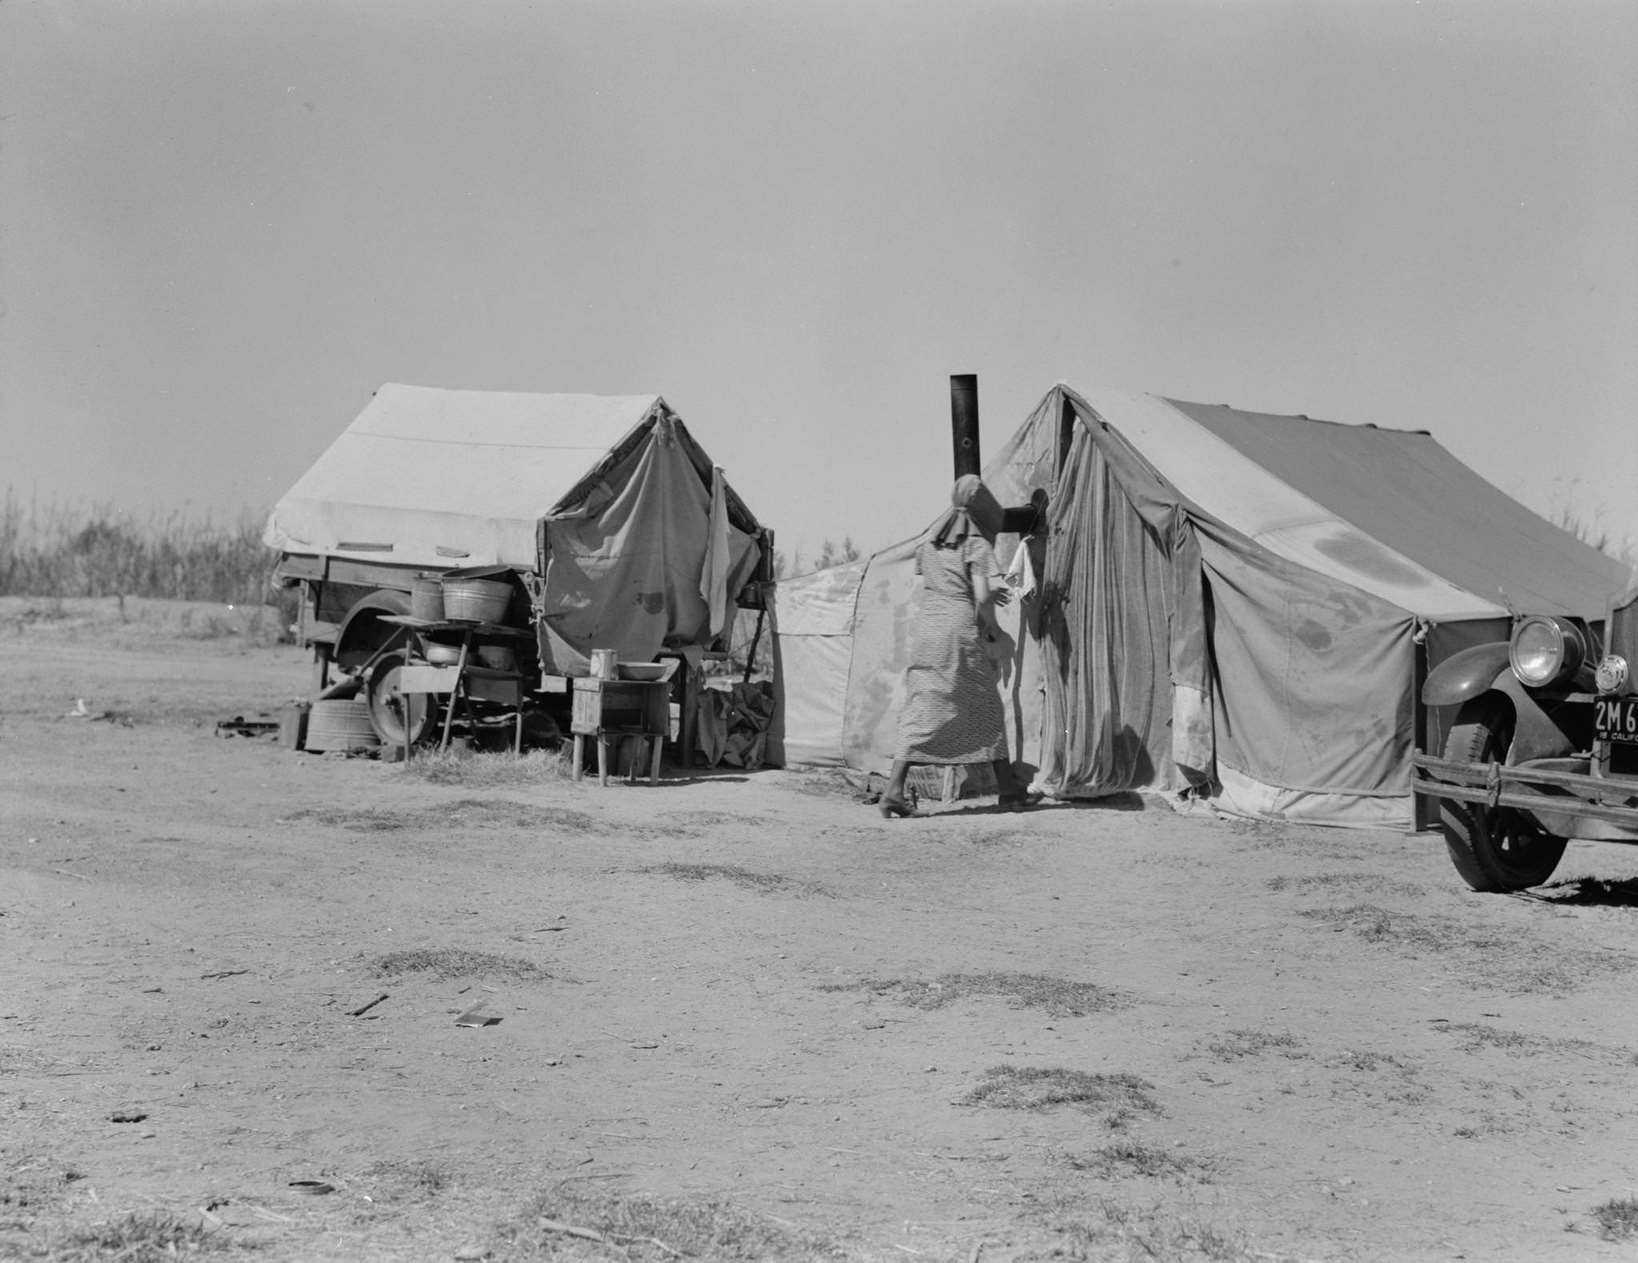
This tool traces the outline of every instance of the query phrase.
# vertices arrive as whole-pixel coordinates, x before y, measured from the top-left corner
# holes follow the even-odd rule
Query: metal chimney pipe
[[[967,474],[981,474],[977,377],[974,373],[950,376],[951,419],[954,456],[954,477],[958,479]]]

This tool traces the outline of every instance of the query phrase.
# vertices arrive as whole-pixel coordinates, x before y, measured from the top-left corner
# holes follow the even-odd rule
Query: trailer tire
[[[409,658],[405,650],[393,650],[381,656],[370,669],[366,686],[370,723],[385,746],[401,748],[407,743],[412,746],[426,740],[434,730],[439,716],[439,708],[433,695],[425,693],[404,694],[399,687],[400,675]]]
[[[1487,807],[1482,804],[1440,800],[1441,823],[1451,861],[1461,877],[1473,890],[1488,893],[1508,893],[1543,884],[1551,875],[1566,849],[1567,840],[1546,832],[1525,813],[1506,807]],[[1462,705],[1444,747],[1444,758],[1452,762],[1485,764],[1504,761],[1513,737],[1513,714],[1506,700],[1489,693]]]

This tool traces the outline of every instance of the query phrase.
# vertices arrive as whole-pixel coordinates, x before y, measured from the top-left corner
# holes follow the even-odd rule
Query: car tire
[[[1441,823],[1451,861],[1461,877],[1473,890],[1488,893],[1514,892],[1542,884],[1550,877],[1566,849],[1566,840],[1544,831],[1526,814],[1511,808],[1441,799]],[[1450,762],[1486,764],[1505,760],[1513,735],[1513,714],[1506,700],[1488,695],[1463,703],[1445,744],[1444,757]]]

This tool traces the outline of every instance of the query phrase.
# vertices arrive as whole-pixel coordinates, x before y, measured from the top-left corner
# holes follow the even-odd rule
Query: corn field
[[[0,508],[0,596],[61,598],[121,596],[243,604],[279,604],[281,597],[269,584],[277,555],[261,543],[261,517],[245,511],[232,526],[175,513],[139,519],[111,507],[25,504],[9,489]]]

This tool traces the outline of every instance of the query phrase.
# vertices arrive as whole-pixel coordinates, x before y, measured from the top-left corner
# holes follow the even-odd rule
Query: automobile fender
[[[1513,711],[1515,723],[1513,740],[1507,763],[1516,764],[1534,759],[1564,756],[1573,750],[1573,743],[1535,696],[1514,675],[1508,661],[1509,643],[1493,642],[1470,647],[1451,656],[1430,672],[1421,692],[1424,703],[1434,707],[1456,706],[1493,691],[1505,696]]]
[[[1434,707],[1454,706],[1470,700],[1498,686],[1502,675],[1513,678],[1509,665],[1509,643],[1504,641],[1475,645],[1452,654],[1430,671],[1422,687],[1422,700],[1426,705]]]
[[[349,671],[359,671],[388,642],[403,635],[402,629],[381,621],[383,615],[408,615],[411,607],[410,594],[390,589],[382,589],[374,592],[355,603],[345,616],[338,631],[334,654],[336,662]]]

